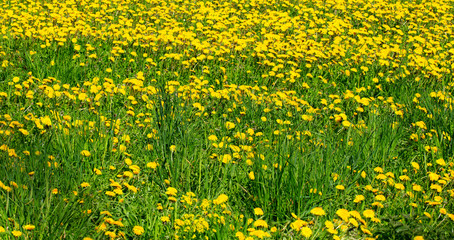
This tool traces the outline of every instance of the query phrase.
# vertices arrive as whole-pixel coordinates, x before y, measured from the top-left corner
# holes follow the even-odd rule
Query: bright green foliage
[[[357,0],[313,1],[217,0],[213,1],[161,0],[5,0],[0,2],[0,239],[368,239],[454,239],[454,153],[453,138],[454,2],[450,0],[433,1]]]

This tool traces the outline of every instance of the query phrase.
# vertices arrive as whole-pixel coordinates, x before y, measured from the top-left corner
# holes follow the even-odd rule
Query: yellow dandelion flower
[[[378,201],[385,201],[386,199],[387,198],[383,195],[378,195],[374,197],[376,198],[375,199]]]
[[[235,124],[232,122],[229,121],[225,123],[225,127],[229,130],[233,129],[234,127],[235,129]]]
[[[344,209],[338,209],[336,212],[336,213],[343,221],[348,222],[348,218],[350,217],[350,214],[348,210]]]
[[[359,224],[356,219],[352,218],[350,218],[349,217],[348,222],[356,227],[360,226],[359,225]]]
[[[171,145],[169,148],[171,152],[175,152],[176,150],[176,146],[175,145]]]
[[[258,216],[264,215],[264,213],[262,209],[260,208],[254,208],[254,214]]]
[[[381,167],[377,167],[373,169],[375,170],[374,171],[378,173],[383,173],[383,169]]]
[[[299,219],[295,221],[290,224],[290,226],[293,230],[298,231],[303,227],[307,226],[308,223],[305,221]]]
[[[261,219],[260,219],[258,220],[257,220],[253,223],[254,227],[259,227],[268,228],[268,226],[267,222]]]
[[[405,190],[405,188],[403,184],[399,183],[397,183],[397,185],[396,183],[394,187],[397,189],[401,190]]]
[[[134,226],[133,229],[134,234],[139,236],[143,234],[144,232],[144,228],[140,226]]]
[[[22,227],[25,228],[23,229],[30,231],[35,229],[35,226],[33,225],[26,225]]]
[[[238,232],[234,235],[239,239],[237,240],[245,240],[246,237],[245,236],[242,232]]]
[[[453,221],[454,221],[454,214],[447,214],[449,218]]]
[[[149,162],[148,164],[147,162],[147,167],[152,169],[156,169],[159,164],[155,162]]]
[[[370,209],[368,209],[364,211],[363,212],[364,217],[369,218],[373,218],[375,215],[374,211]]]
[[[219,205],[224,203],[228,201],[228,196],[224,194],[219,195],[215,200],[214,198],[213,202],[214,204]]]
[[[90,157],[91,155],[92,154],[88,151],[86,150],[82,150],[84,151],[81,151],[81,155],[85,157]]]
[[[436,163],[441,166],[446,166],[446,163],[444,159],[440,158],[441,159],[436,160]]]
[[[262,239],[266,237],[267,239],[267,237],[271,237],[271,235],[269,233],[262,230],[255,230],[251,232],[250,231],[249,235],[259,237],[257,238]]]
[[[105,194],[109,196],[114,197],[116,196],[116,193],[111,191],[106,191]]]
[[[342,124],[344,127],[348,127],[352,126],[352,123],[346,120],[344,120],[343,122],[342,120]]]
[[[111,231],[106,231],[104,235],[111,237],[109,238],[113,238],[117,237],[116,233]]]
[[[160,219],[163,223],[170,222],[170,218],[167,216],[162,216]]]
[[[166,192],[165,193],[170,196],[176,196],[178,191],[176,191],[178,190],[172,187],[168,187]]]
[[[365,200],[365,197],[362,195],[356,195],[354,200],[353,201],[353,202],[358,203]]]
[[[15,230],[11,231],[11,233],[12,233],[14,237],[18,237],[22,236],[22,232]]]
[[[412,167],[416,170],[419,170],[420,168],[419,164],[415,162],[411,162]]]
[[[212,141],[216,141],[219,139],[214,135],[210,135],[208,138],[208,140]]]
[[[413,191],[419,192],[422,191],[422,187],[420,185],[416,184],[415,183],[412,187]]]
[[[320,207],[316,207],[309,212],[317,216],[321,216],[326,215],[326,212]]]
[[[306,227],[302,227],[300,233],[301,231],[301,235],[307,238],[309,238],[312,234],[312,230],[310,228]]]

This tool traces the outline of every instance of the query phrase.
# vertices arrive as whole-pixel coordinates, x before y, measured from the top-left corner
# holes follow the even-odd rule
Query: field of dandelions
[[[413,239],[454,239],[454,148],[452,139],[454,131],[453,91],[454,83],[454,0],[323,0],[5,0],[0,2],[0,239],[108,239]]]

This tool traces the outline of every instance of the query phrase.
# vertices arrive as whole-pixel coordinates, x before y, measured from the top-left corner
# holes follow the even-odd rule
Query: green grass
[[[415,239],[418,235],[428,239],[450,239],[454,236],[453,173],[453,120],[452,37],[448,33],[453,15],[451,2],[400,5],[401,1],[370,3],[362,1],[342,4],[295,1],[274,3],[247,1],[222,2],[141,1],[98,3],[68,3],[69,8],[58,3],[37,8],[23,0],[0,4],[0,36],[0,227],[0,239],[247,239],[337,239]],[[44,31],[44,26],[54,26],[55,35],[35,31],[29,38],[25,32],[33,27]],[[27,11],[34,21],[21,22],[22,33],[15,24],[27,16]],[[69,29],[84,20],[91,28]],[[343,219],[340,209],[351,211],[348,219]],[[311,210],[320,206],[326,213],[319,215]],[[340,20],[349,24],[335,28]],[[261,208],[265,214],[255,214],[256,208]],[[374,216],[367,215],[367,209],[373,209]],[[371,15],[379,20],[366,20]]]

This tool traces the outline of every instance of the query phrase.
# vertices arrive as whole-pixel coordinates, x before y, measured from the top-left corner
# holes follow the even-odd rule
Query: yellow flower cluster
[[[233,0],[196,1],[182,0],[116,0],[52,1],[11,0],[0,3],[0,172],[0,205],[4,207],[6,216],[0,216],[0,238],[44,236],[51,227],[58,236],[116,239],[149,238],[210,239],[225,236],[242,240],[272,239],[406,238],[422,239],[428,232],[435,238],[451,238],[454,225],[453,189],[454,171],[452,139],[454,48],[453,32],[454,4],[451,0],[430,1],[360,0],[295,1]],[[405,224],[411,231],[396,233],[394,229]]]

